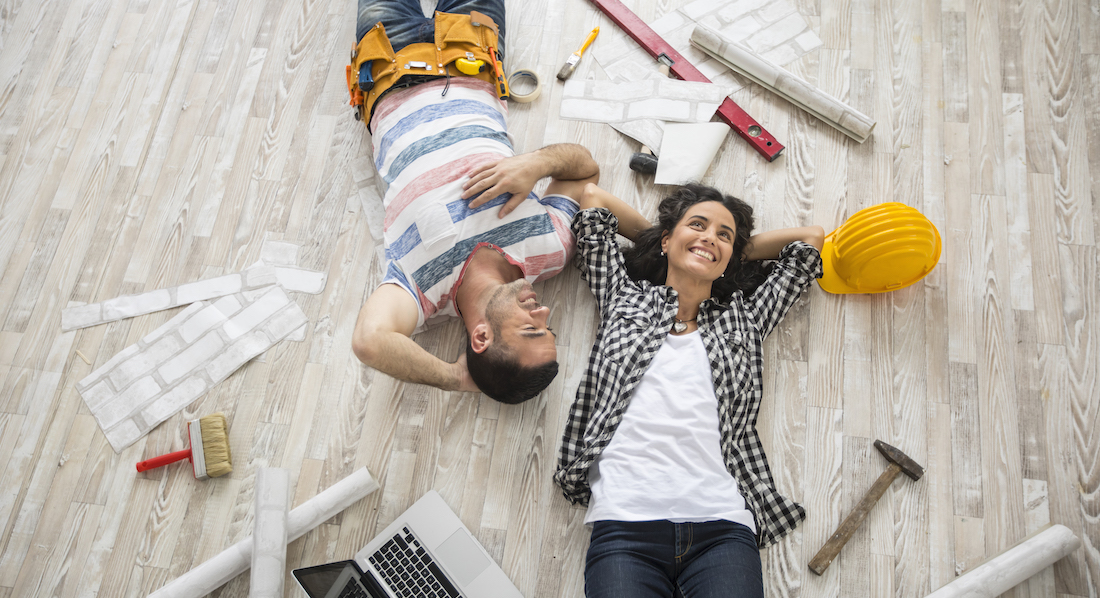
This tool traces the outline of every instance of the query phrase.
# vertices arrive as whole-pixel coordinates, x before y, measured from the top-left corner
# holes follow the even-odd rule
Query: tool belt
[[[474,76],[494,85],[498,75],[494,71],[499,60],[497,24],[488,16],[476,11],[466,14],[443,13],[436,11],[435,16],[435,42],[410,44],[395,53],[380,21],[367,32],[351,52],[351,64],[347,66],[346,73],[351,105],[357,109],[356,118],[368,125],[377,100],[404,76]],[[475,75],[462,74],[453,63],[460,59],[471,61],[481,60],[486,67]],[[361,72],[361,68],[369,69],[369,73]]]

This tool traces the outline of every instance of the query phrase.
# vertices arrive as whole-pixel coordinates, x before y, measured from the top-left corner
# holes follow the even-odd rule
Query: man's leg
[[[752,532],[745,526],[726,521],[712,521],[703,523],[680,524],[681,540],[687,535],[691,536],[689,542],[681,542],[682,552],[680,572],[675,582],[683,598],[763,598],[762,569],[758,546]]]
[[[587,598],[672,598],[674,590],[669,567],[672,560],[672,524],[666,521],[646,522],[623,522],[601,521],[594,524],[591,540],[586,559],[585,580],[585,594]]]
[[[395,51],[413,43],[434,42],[434,19],[425,17],[418,0],[358,0],[357,33],[356,39],[360,40],[376,23],[382,22],[392,46]]]
[[[504,0],[439,0],[436,9],[441,12],[457,14],[468,14],[473,11],[478,11],[492,18],[498,26],[499,34],[499,52],[504,56],[505,34],[505,5]]]

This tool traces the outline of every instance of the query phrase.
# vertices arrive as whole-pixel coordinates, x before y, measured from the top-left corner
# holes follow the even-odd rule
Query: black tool
[[[658,163],[658,159],[654,154],[647,146],[643,145],[640,152],[633,153],[629,162],[629,168],[634,171],[643,174],[655,174]]]

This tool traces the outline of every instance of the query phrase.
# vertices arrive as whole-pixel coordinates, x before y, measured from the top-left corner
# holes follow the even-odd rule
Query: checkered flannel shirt
[[[600,315],[599,331],[564,430],[555,480],[571,503],[587,505],[591,492],[588,482],[588,469],[612,439],[634,391],[673,326],[677,310],[677,294],[672,288],[629,279],[616,237],[619,221],[606,209],[590,209],[577,213],[572,224],[578,246],[576,261],[597,302]],[[769,278],[748,298],[737,292],[726,305],[708,298],[701,306],[697,321],[710,363],[712,381],[718,401],[722,453],[727,470],[731,473],[757,522],[757,540],[760,547],[775,542],[805,518],[805,509],[777,492],[755,425],[762,396],[763,341],[822,269],[819,251],[804,242],[793,242],[784,248]]]

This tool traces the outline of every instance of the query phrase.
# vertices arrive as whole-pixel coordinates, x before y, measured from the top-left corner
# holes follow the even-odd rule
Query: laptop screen
[[[310,598],[332,598],[339,595],[351,579],[358,580],[369,596],[380,598],[385,598],[386,594],[379,584],[369,575],[364,575],[353,560],[348,560],[292,570],[292,572],[299,584]]]

